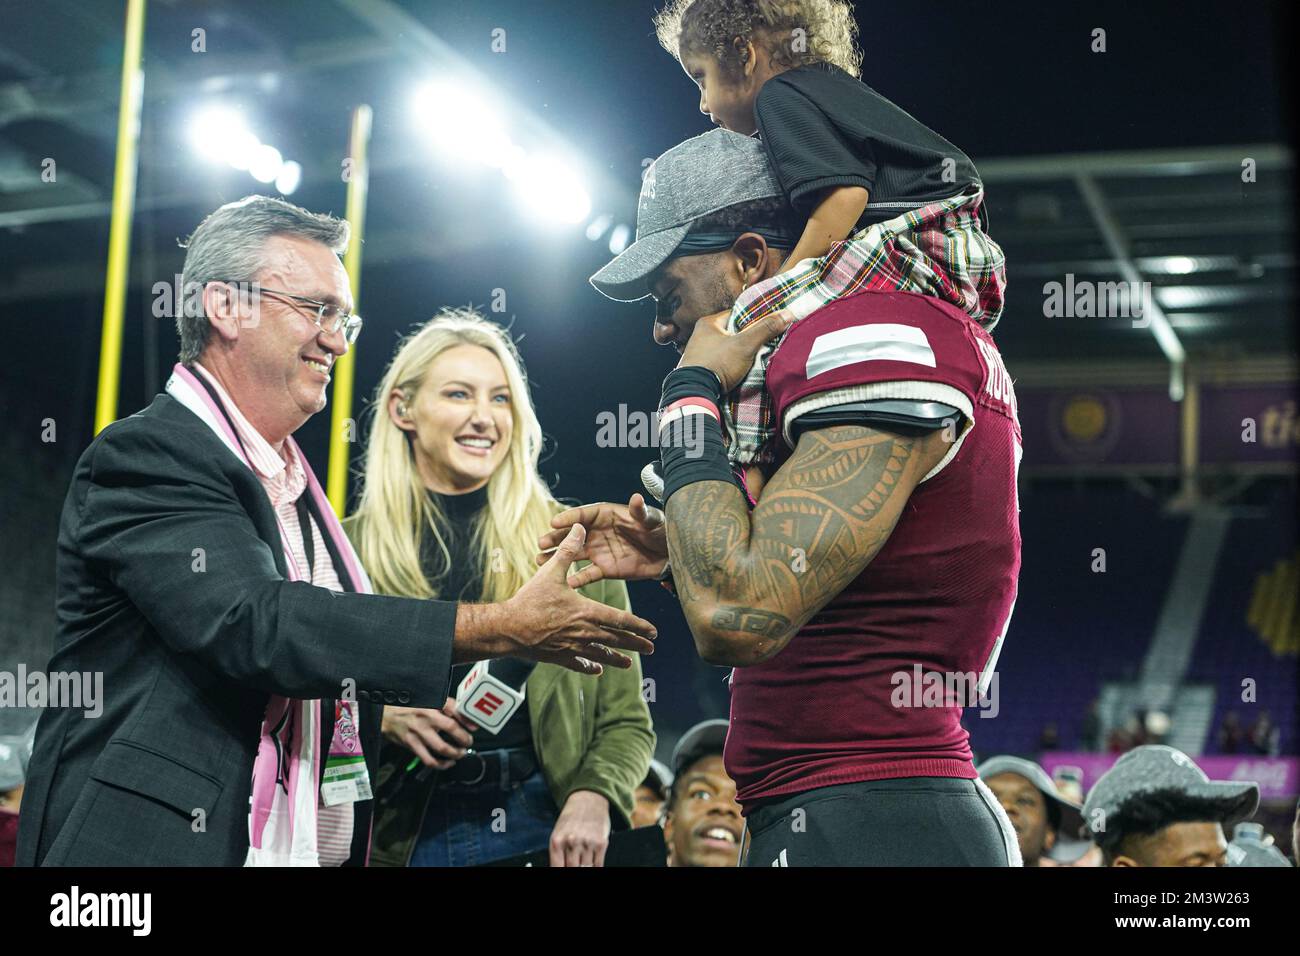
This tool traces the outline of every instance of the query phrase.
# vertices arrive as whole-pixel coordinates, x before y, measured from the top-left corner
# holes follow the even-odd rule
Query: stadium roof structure
[[[980,162],[991,220],[990,233],[1003,246],[1008,262],[1007,308],[995,334],[1003,351],[1021,361],[1082,358],[1098,362],[1170,358],[1166,345],[1200,361],[1296,355],[1294,312],[1296,306],[1294,157],[1289,149],[1271,143],[1209,148],[992,159]],[[1053,294],[1092,283],[1148,283],[1156,315],[1097,317],[1052,300]],[[1172,335],[1163,346],[1155,334],[1162,314]]]

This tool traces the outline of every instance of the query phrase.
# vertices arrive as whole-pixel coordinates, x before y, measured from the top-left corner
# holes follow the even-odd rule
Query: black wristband
[[[712,370],[702,366],[686,366],[674,370],[664,380],[661,394],[660,409],[666,408],[671,403],[687,397],[697,397],[706,398],[716,406],[720,406],[722,402],[722,394],[721,383],[717,375]]]
[[[720,480],[735,484],[735,479],[728,461],[720,422],[712,414],[698,412],[679,417],[662,428],[659,437],[661,454],[660,471],[664,481],[663,503],[665,508],[673,492],[688,484],[708,480]],[[697,365],[674,370],[664,381],[661,403],[661,409],[684,399],[701,398],[716,408],[721,404],[721,383],[711,370]]]

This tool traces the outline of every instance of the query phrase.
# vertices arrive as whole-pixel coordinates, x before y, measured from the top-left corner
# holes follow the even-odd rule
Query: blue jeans
[[[509,791],[492,788],[468,790],[446,789],[432,792],[409,867],[453,867],[474,866],[546,848],[559,813],[540,770]]]

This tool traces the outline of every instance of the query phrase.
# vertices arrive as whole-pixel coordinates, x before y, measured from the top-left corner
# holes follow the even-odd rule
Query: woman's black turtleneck
[[[424,571],[441,600],[475,602],[482,600],[484,570],[477,555],[470,551],[475,519],[487,504],[487,485],[475,491],[459,494],[428,492],[445,517],[441,529],[451,560],[447,566],[432,534],[425,529],[421,539],[421,560]],[[509,747],[532,747],[527,698],[524,703],[497,735],[481,730],[474,732],[474,748],[481,751]],[[492,662],[491,673],[513,687],[523,687],[534,665],[515,658],[503,658]],[[459,664],[452,668],[449,696],[454,697],[456,689],[473,664]],[[446,574],[438,579],[434,576],[445,569]]]

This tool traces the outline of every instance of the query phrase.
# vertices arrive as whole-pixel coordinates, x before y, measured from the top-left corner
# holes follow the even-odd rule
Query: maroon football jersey
[[[766,376],[787,458],[791,423],[804,413],[835,404],[879,399],[913,399],[946,403],[962,410],[966,428],[950,427],[954,447],[915,489],[888,541],[858,578],[814,616],[773,660],[732,671],[731,721],[724,759],[746,811],[762,801],[828,785],[911,776],[976,777],[967,735],[960,723],[963,705],[975,703],[976,687],[988,688],[1014,604],[1021,551],[1016,482],[1022,442],[1012,383],[991,337],[959,308],[913,293],[866,291],[835,301],[795,324],[772,357]]]

